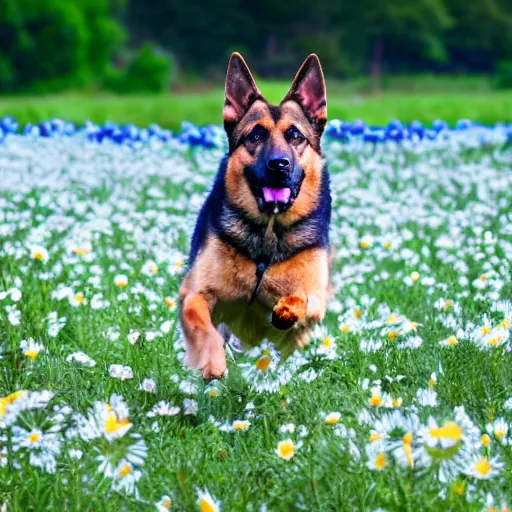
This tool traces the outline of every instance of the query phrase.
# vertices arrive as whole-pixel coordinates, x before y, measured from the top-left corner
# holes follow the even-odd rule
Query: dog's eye
[[[256,125],[252,130],[247,136],[247,140],[253,144],[264,141],[269,133],[260,125]]]
[[[292,126],[287,130],[286,135],[286,139],[287,139],[289,143],[296,145],[300,144],[305,138],[302,134],[295,126]]]

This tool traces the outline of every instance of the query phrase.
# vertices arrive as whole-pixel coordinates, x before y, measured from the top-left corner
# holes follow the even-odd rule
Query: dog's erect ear
[[[241,119],[248,109],[257,99],[262,97],[260,92],[248,67],[241,55],[235,51],[231,56],[228,66],[225,87],[225,102],[223,110],[223,118],[225,123],[231,126],[235,125]]]
[[[292,100],[298,103],[303,109],[310,120],[321,134],[325,125],[327,118],[326,91],[325,82],[320,62],[316,54],[311,54],[306,59],[299,70],[289,90],[282,103]]]

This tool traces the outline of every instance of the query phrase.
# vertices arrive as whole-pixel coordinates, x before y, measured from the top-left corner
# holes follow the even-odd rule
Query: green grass
[[[22,123],[35,123],[55,117],[59,117],[80,124],[86,119],[99,123],[109,120],[120,123],[134,123],[143,127],[153,123],[176,130],[184,120],[199,124],[220,124],[224,91],[220,87],[202,92],[184,92],[162,95],[133,95],[127,96],[72,94],[41,96],[0,97],[0,116],[13,115]],[[493,124],[498,121],[512,121],[512,91],[492,91],[476,80],[472,89],[464,82],[458,91],[444,85],[437,91],[432,84],[429,90],[418,90],[419,86],[411,87],[410,82],[405,82],[408,88],[401,90],[399,78],[395,77],[392,82],[395,89],[377,94],[358,92],[354,85],[328,84],[328,109],[330,118],[351,121],[359,118],[370,124],[383,125],[396,117],[407,123],[416,119],[428,123],[440,117],[453,124],[459,119],[468,118],[480,123]],[[261,82],[261,89],[270,102],[279,102],[286,92],[289,83]],[[435,83],[435,79],[429,78],[427,83]]]
[[[255,364],[269,353],[228,355],[229,376],[211,385],[182,367],[183,348],[176,309],[165,304],[165,296],[177,300],[185,258],[198,209],[224,150],[188,150],[170,145],[133,148],[108,144],[90,144],[74,138],[28,139],[9,137],[0,146],[0,234],[0,398],[20,390],[48,390],[56,394],[47,407],[17,409],[24,399],[0,399],[0,502],[9,510],[152,511],[162,495],[171,495],[174,511],[197,511],[197,488],[209,490],[225,512],[250,511],[482,511],[490,494],[496,507],[512,501],[512,434],[490,435],[490,447],[480,446],[481,434],[499,418],[512,423],[512,366],[508,326],[497,328],[504,318],[511,319],[511,280],[512,153],[498,139],[485,147],[475,147],[468,131],[436,146],[355,145],[324,141],[333,190],[333,215],[330,233],[334,251],[332,306],[309,348],[278,366],[275,352],[267,374]],[[39,433],[48,444],[55,438],[55,472],[45,472],[35,465],[41,454],[29,435]],[[121,475],[127,448],[143,439],[148,454]],[[178,415],[147,417],[160,400],[182,408]],[[280,440],[292,438],[297,450],[289,461],[275,454]],[[140,470],[139,497],[114,486],[130,478]],[[256,384],[265,379],[273,383],[284,368],[291,372],[272,393],[261,391]],[[110,375],[112,364],[129,365],[134,377],[123,381]],[[478,457],[488,457],[495,474],[471,473]],[[93,367],[67,361],[68,355],[81,350],[97,363]],[[248,418],[249,430],[226,432],[220,428]],[[97,457],[111,457],[115,475],[104,474]],[[44,347],[37,355],[27,350],[21,342],[30,338]],[[50,253],[46,263],[30,256],[38,244]],[[133,427],[113,440],[106,437],[129,420]],[[417,398],[432,387],[436,401],[429,406]],[[156,382],[155,394],[138,389],[146,377]],[[446,464],[458,472],[448,483],[440,475]],[[53,418],[55,404],[71,408],[61,419]],[[63,319],[61,329],[51,330],[51,312]],[[378,454],[386,454],[382,471],[371,468]],[[338,424],[326,424],[325,413],[340,412]],[[197,411],[185,415],[186,399],[197,400]],[[123,396],[130,414],[114,403],[113,393]],[[128,286],[120,289],[114,282],[118,274],[126,274]],[[456,335],[458,344],[443,346],[439,342]],[[403,455],[408,442],[412,449],[411,462]],[[365,348],[368,341],[382,345],[371,352]],[[383,441],[370,441],[372,432],[383,435]],[[440,437],[450,446],[432,448]],[[84,428],[83,414],[96,421]],[[379,386],[383,404],[371,392]],[[484,338],[485,321],[494,329]],[[431,421],[454,428],[440,430]],[[132,329],[141,337],[128,341]],[[310,371],[310,383],[300,377]],[[295,431],[281,431],[291,423]],[[76,293],[86,299],[77,304]]]

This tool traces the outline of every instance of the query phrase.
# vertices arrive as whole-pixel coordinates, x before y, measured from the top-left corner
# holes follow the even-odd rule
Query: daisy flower
[[[488,457],[477,454],[467,461],[468,463],[464,471],[467,475],[480,480],[486,480],[491,479],[499,475],[501,470],[505,465],[496,457],[489,459]]]
[[[119,274],[114,277],[114,285],[120,288],[126,288],[128,285],[128,277],[123,274]]]
[[[500,328],[495,328],[485,335],[480,339],[480,346],[485,349],[495,348],[499,347],[503,345],[508,341],[510,334],[508,329]]]
[[[197,489],[198,498],[197,502],[200,512],[220,512],[221,508],[220,507],[220,502],[214,500],[207,489],[201,490],[202,489]]]
[[[139,387],[139,390],[144,391],[150,393],[156,393],[157,387],[155,382],[153,379],[145,378],[142,382]]]
[[[66,362],[70,363],[75,362],[83,365],[88,367],[92,367],[96,366],[96,362],[84,353],[82,352],[76,352],[71,354],[66,357]]]
[[[392,399],[390,393],[382,393],[380,387],[376,386],[371,389],[371,396],[368,400],[368,404],[372,407],[376,408],[385,407],[392,407]]]
[[[457,336],[452,335],[438,343],[442,346],[448,347],[452,347],[458,344],[459,343],[456,337]]]
[[[40,352],[46,350],[42,344],[35,342],[33,338],[29,338],[28,340],[22,340],[20,343],[20,347],[24,355],[33,361],[35,360]]]
[[[48,260],[49,256],[47,251],[44,247],[40,246],[32,246],[30,250],[30,257],[35,260],[41,261],[45,264]]]
[[[337,423],[338,423],[341,418],[341,413],[337,412],[333,412],[326,414],[324,417],[324,421],[326,424],[333,425]]]
[[[366,465],[369,469],[379,471],[383,471],[389,463],[389,456],[385,452],[374,450],[370,444],[366,448],[367,458],[368,456],[368,461]]]
[[[109,368],[109,373],[111,377],[123,380],[133,379],[133,371],[130,366],[126,366],[119,364],[112,364]]]
[[[174,416],[180,413],[180,407],[172,406],[169,402],[161,401],[153,407],[146,415],[146,416],[151,418],[157,416]]]
[[[494,423],[490,423],[486,425],[486,430],[490,435],[494,435],[495,438],[499,440],[502,444],[506,444],[506,439],[508,432],[509,428],[508,424],[503,417],[499,417]]]
[[[234,420],[232,424],[232,428],[236,431],[244,431],[248,430],[251,424],[250,421],[246,420]]]
[[[155,503],[155,507],[157,508],[158,512],[167,512],[171,510],[172,505],[172,501],[169,495],[162,495],[162,496],[159,501]]]
[[[282,441],[278,442],[277,448],[275,451],[278,456],[283,459],[288,461],[294,457],[295,453],[296,447],[292,439],[289,438]]]

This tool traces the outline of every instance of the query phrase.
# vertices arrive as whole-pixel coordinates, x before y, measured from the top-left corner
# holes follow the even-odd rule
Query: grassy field
[[[512,91],[492,91],[484,81],[478,80],[453,81],[441,80],[437,89],[435,79],[431,77],[420,81],[402,81],[395,77],[391,83],[392,89],[376,94],[362,92],[353,84],[344,85],[328,82],[328,99],[329,117],[350,121],[360,118],[371,124],[382,125],[396,117],[406,123],[416,119],[427,123],[439,117],[453,124],[459,119],[466,118],[486,124],[493,124],[499,121],[512,121]],[[176,130],[184,120],[199,124],[220,124],[224,91],[220,87],[201,92],[183,92],[166,95],[138,95],[126,96],[70,94],[53,96],[21,97],[0,97],[0,116],[13,115],[22,123],[35,123],[58,117],[81,124],[86,118],[100,124],[107,120],[122,123],[134,123],[140,126],[147,126],[152,123]],[[259,86],[270,102],[280,102],[290,83],[263,82]]]
[[[487,135],[484,147],[479,133],[468,130],[434,142],[370,145],[324,141],[332,178],[333,210],[331,237],[336,256],[332,272],[334,294],[325,322],[316,329],[310,347],[279,364],[279,354],[268,342],[246,354],[231,353],[228,378],[208,383],[182,365],[184,342],[177,323],[176,302],[194,220],[225,148],[192,150],[158,142],[134,147],[89,143],[78,137],[39,139],[10,136],[0,146],[0,401],[0,503],[7,511],[48,510],[270,511],[312,510],[411,511],[507,511],[512,499],[512,380],[511,347],[512,155],[498,132]]]

